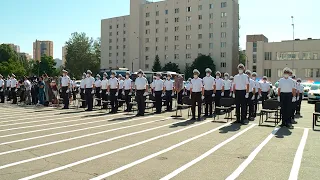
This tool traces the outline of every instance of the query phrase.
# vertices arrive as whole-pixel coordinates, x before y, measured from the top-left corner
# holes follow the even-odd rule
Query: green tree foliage
[[[160,62],[158,54],[157,56],[156,54],[155,59],[152,69],[153,72],[160,72],[162,69],[161,63]]]
[[[47,74],[49,76],[55,76],[59,74],[59,73],[55,67],[56,63],[53,58],[54,57],[48,56],[42,56],[40,62],[38,61],[33,62],[32,68],[33,66],[32,73],[35,75],[40,75]]]
[[[181,73],[179,68],[178,64],[170,62],[168,63],[166,63],[162,69],[162,71],[170,71],[178,73]]]
[[[76,32],[71,34],[71,37],[66,43],[67,52],[66,57],[66,61],[65,68],[69,71],[70,75],[74,77],[79,78],[82,76],[82,73],[89,69],[95,74],[99,72],[100,66],[100,60],[101,56],[100,49],[100,43],[101,45],[100,39],[99,39],[95,41],[91,38],[87,37],[85,33],[78,33]]]
[[[208,68],[209,68],[214,72],[216,71],[216,67],[213,60],[210,56],[206,55],[200,55],[194,60],[188,71],[189,75],[191,72],[191,77],[192,75],[193,69],[198,69],[200,73],[200,77],[204,77],[205,75],[205,69]]]
[[[186,64],[184,74],[185,75],[185,79],[191,78],[193,74],[191,67],[187,62]]]
[[[244,52],[240,49],[239,52],[239,62],[246,66],[246,56]]]
[[[0,62],[5,62],[10,60],[8,59],[14,60],[18,60],[18,55],[16,51],[15,52],[13,48],[12,50],[12,47],[6,44],[1,44],[0,47]]]
[[[10,59],[7,61],[1,62],[0,65],[0,74],[5,75],[5,76],[8,75],[14,74],[19,78],[24,77],[22,76],[26,75],[26,71],[20,62],[16,60]]]

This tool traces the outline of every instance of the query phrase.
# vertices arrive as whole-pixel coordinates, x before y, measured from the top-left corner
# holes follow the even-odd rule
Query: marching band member
[[[93,97],[95,90],[94,92],[95,84],[95,80],[92,76],[92,72],[89,70],[87,70],[86,78],[85,83],[85,89],[86,101],[87,107],[88,107],[86,111],[92,111],[93,109]]]
[[[80,97],[82,101],[81,108],[85,108],[86,107],[86,103],[85,90],[86,73],[83,73],[81,82],[80,83]]]
[[[262,82],[260,84],[261,89],[262,93],[261,91],[262,99],[262,103],[270,97],[269,95],[270,91],[270,84],[271,83],[267,82],[267,77],[265,76],[263,76]]]
[[[95,85],[95,93],[97,100],[98,98],[98,102],[97,106],[101,106],[101,99],[100,101],[101,97],[101,84],[102,80],[101,82],[101,77],[98,73],[96,76]]]
[[[110,93],[110,101],[111,109],[111,113],[117,113],[118,109],[118,99],[117,101],[118,97],[119,93],[118,94],[119,90],[119,81],[116,77],[116,72],[112,71],[114,72],[111,72],[111,78],[109,80],[109,85],[108,90]]]
[[[249,108],[249,113],[248,120],[253,121],[254,119],[254,104],[253,102],[255,98],[255,82],[251,77],[251,72],[250,70],[246,70],[246,73],[249,78],[249,97],[247,99],[247,106],[245,106]],[[247,110],[246,112],[248,112]]]
[[[166,92],[165,89],[163,80],[161,80],[161,73],[157,73],[156,76],[156,80],[154,80],[153,85],[153,89],[155,100],[156,114],[160,114],[162,110],[162,98],[165,92]],[[171,97],[171,94],[170,95]]]
[[[205,108],[205,117],[212,117],[213,113],[213,100],[214,94],[213,92],[215,83],[215,79],[211,76],[212,70],[209,68],[205,69],[206,75],[203,79],[204,92]],[[209,115],[208,113],[209,110]]]
[[[3,79],[3,77],[0,73],[0,103],[4,103],[4,83],[5,83]]]
[[[258,106],[258,102],[261,96],[261,89],[260,82],[256,80],[257,74],[258,73],[254,72],[252,74],[252,80],[254,81],[255,85],[254,84],[255,90],[254,98],[253,102],[254,106],[253,116],[255,119],[256,115]]]
[[[301,104],[303,96],[304,88],[301,84],[301,80],[299,77],[297,80],[297,91],[299,95],[297,97],[297,101],[296,116],[298,117],[302,117],[300,113],[301,108]]]
[[[221,76],[221,74],[218,70],[216,73],[216,77],[214,87],[214,91],[215,97],[214,99],[215,103],[215,107],[220,106],[221,95],[222,96],[224,96],[224,80],[220,78]],[[215,109],[215,114],[220,114],[220,110]]]
[[[138,108],[138,112],[137,116],[144,116],[145,110],[145,103],[146,97],[148,94],[148,83],[147,79],[142,75],[144,74],[142,70],[138,70],[138,76],[135,81],[136,99]]]
[[[132,80],[130,78],[130,72],[126,72],[126,77],[124,81],[123,87],[124,91],[125,100],[127,108],[125,111],[128,112],[132,111],[131,110],[131,105],[130,105],[132,93]]]
[[[168,72],[166,81],[164,81],[164,85],[166,97],[166,103],[167,109],[165,110],[169,111],[172,111],[172,97],[174,96],[174,92],[173,81],[171,79],[172,75],[169,73]]]
[[[105,71],[103,74],[103,80],[101,82],[101,98],[103,101],[107,101],[108,99],[108,85],[109,85],[107,77],[107,73]],[[102,109],[107,109],[107,103],[103,103],[103,105]]]
[[[229,75],[230,74],[226,73],[224,75],[224,97],[227,97],[225,98],[231,97],[231,92],[232,82],[233,81],[229,80]]]
[[[204,99],[204,92],[202,80],[203,79],[199,78],[200,72],[196,69],[193,70],[194,77],[191,81],[190,92],[191,96],[192,108],[191,106],[192,112],[192,120],[196,120],[195,115],[195,111],[196,103],[198,106],[198,121],[202,120],[201,119],[201,113],[202,99]]]

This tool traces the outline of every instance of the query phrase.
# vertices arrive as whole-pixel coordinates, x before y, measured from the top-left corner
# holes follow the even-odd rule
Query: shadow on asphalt
[[[176,123],[170,126],[170,128],[174,128],[184,126],[188,126],[193,124],[197,121],[193,120],[186,120],[188,121],[184,121],[182,122]]]
[[[225,127],[219,129],[220,132],[218,133],[223,133],[234,132],[240,130],[241,124],[237,123],[233,123],[235,124],[230,124],[229,126],[225,126]]]
[[[271,124],[262,124],[258,126],[260,127],[266,127],[271,128],[269,127],[274,128],[275,128],[274,123],[275,122],[269,122],[274,124],[273,125]]]
[[[137,116],[127,116],[129,117],[125,117],[117,118],[109,120],[109,122],[117,121],[121,121],[128,120],[135,118]]]
[[[289,136],[293,133],[290,131],[291,130],[285,127],[283,127],[279,129],[275,136],[277,138],[284,138],[285,136]]]

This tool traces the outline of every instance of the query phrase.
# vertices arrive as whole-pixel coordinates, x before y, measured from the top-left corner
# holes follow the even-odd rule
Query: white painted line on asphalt
[[[35,130],[22,132],[18,133],[10,134],[0,136],[0,138],[2,138],[14,136],[25,134],[30,134],[30,133],[46,131],[51,130],[59,129],[64,128],[77,126],[90,124],[102,122],[108,121],[110,120],[102,120],[92,121],[88,122],[75,124],[67,125],[55,127],[50,128],[42,129]],[[94,119],[98,118],[102,118],[100,117],[93,117],[91,118],[87,118],[86,120]],[[112,116],[116,116],[116,114],[112,115],[105,116],[107,117]],[[129,117],[133,117],[131,116],[126,116]]]
[[[29,146],[29,147],[12,150],[3,152],[0,152],[0,156],[3,155],[18,152],[33,149],[50,145],[69,141],[83,138],[97,135],[102,134],[109,132],[112,132],[118,130],[125,129],[138,126],[149,124],[160,121],[162,120],[153,120],[155,121],[151,121],[143,123],[133,125],[117,128],[112,129],[98,132],[74,137],[50,142],[33,146]],[[124,123],[130,121],[124,121],[122,122],[113,123],[101,126],[99,127],[108,126]],[[150,117],[141,118],[133,120],[130,120],[133,121],[141,120],[144,119],[151,118],[154,116],[150,116]]]
[[[134,135],[139,134],[157,129],[168,126],[169,125],[173,123],[169,123],[164,125],[139,131],[130,133],[128,134],[122,135],[108,139],[101,141],[96,142],[80,146],[64,150],[49,154],[37,157],[24,160],[0,166],[0,169],[4,169],[10,167],[26,163],[50,157],[62,154],[89,147],[94,146],[108,142],[127,137]],[[165,119],[160,119],[162,120],[169,119],[167,118],[163,118]]]
[[[308,135],[309,129],[305,128],[307,129],[304,129],[304,132],[299,145],[297,150],[295,156],[292,167],[289,178],[289,180],[298,180],[298,176],[302,159],[303,155],[304,147],[305,147]]]
[[[249,130],[255,126],[254,124],[236,134],[226,140],[215,146],[211,149],[200,156],[184,165],[162,178],[159,180],[167,180],[171,179],[195,164],[199,162],[213,153],[228,143],[232,141]],[[101,179],[102,178],[97,178],[97,179]],[[104,176],[101,177],[103,178]]]
[[[88,117],[84,117],[79,119],[73,120],[63,121],[51,123],[37,125],[33,125],[21,127],[12,128],[8,129],[4,129],[0,130],[0,132],[13,131],[11,130],[23,129],[36,127],[40,127],[45,126],[58,124],[74,122],[80,121],[84,121],[89,119],[100,118],[102,117],[91,117],[93,118]],[[66,119],[78,117],[82,117],[84,115],[75,116],[66,118],[61,118],[51,119],[53,120],[62,119]],[[123,114],[125,113],[121,113],[119,114],[112,114],[108,116],[113,116]]]
[[[39,177],[55,172],[65,169],[84,163],[100,158],[116,153],[121,151],[135,147],[152,141],[178,133],[204,124],[210,123],[212,121],[206,121],[198,124],[197,124],[168,133],[161,135],[133,144],[120,148],[114,150],[98,155],[88,158],[69,164],[56,168],[46,171],[36,174],[20,179],[21,180],[27,180]],[[152,128],[151,130],[160,128],[162,127],[155,127],[157,128]],[[144,130],[146,131],[150,131],[150,129],[148,130]],[[175,123],[170,123],[173,124],[177,124]],[[1,165],[0,168],[1,170]]]
[[[101,175],[97,177],[90,179],[93,180],[98,180],[106,178],[122,171],[132,167],[150,159],[151,159],[162,154],[170,151],[174,149],[192,141],[200,138],[207,135],[219,130],[220,129],[230,124],[225,124],[223,125],[206,132],[188,139],[181,142],[177,144],[171,146],[158,152],[152,154],[140,159],[128,164],[111,171],[107,173]]]
[[[278,131],[280,128],[281,127],[276,127],[270,135],[254,150],[242,164],[227,178],[225,179],[228,180],[233,180],[237,178],[254,159],[256,156],[262,149],[274,136]]]

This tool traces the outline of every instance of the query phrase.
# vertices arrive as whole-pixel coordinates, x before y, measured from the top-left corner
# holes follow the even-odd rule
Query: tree
[[[185,75],[185,79],[191,78],[193,74],[192,71],[193,71],[190,65],[188,64],[190,63],[186,63],[184,74]]]
[[[208,68],[209,68],[214,72],[216,71],[216,67],[212,58],[210,57],[212,56],[203,55],[201,55],[197,57],[194,61],[191,66],[191,70],[192,72],[194,68],[195,69],[199,70],[200,74],[200,77],[204,77],[205,75],[205,69]]]
[[[180,70],[178,64],[170,62],[168,63],[166,63],[162,69],[162,71],[170,71],[178,73],[180,73]]]
[[[153,73],[154,72],[158,72],[162,70],[162,68],[159,58],[158,54],[157,56],[156,54],[154,64],[152,68]]]
[[[9,75],[14,74],[18,77],[16,78],[20,78],[26,75],[26,71],[20,62],[16,60],[10,59],[8,61],[2,62],[0,64],[0,73],[3,75]]]
[[[94,73],[98,73],[100,68],[100,60],[101,56],[100,49],[100,39],[99,39],[95,41],[91,38],[87,37],[85,33],[78,33],[76,32],[71,34],[71,38],[66,42],[66,50],[67,48],[66,61],[65,68],[68,70],[70,75],[74,77],[79,78],[82,76],[82,73],[89,69],[90,70]]]
[[[246,57],[245,52],[240,49],[239,50],[239,62],[246,66]]]
[[[33,74],[40,75],[47,74],[49,76],[57,76],[60,72],[59,73],[55,67],[56,63],[53,58],[54,57],[44,55],[44,56],[41,57],[41,61],[35,61],[33,65],[33,71],[32,69]]]
[[[18,55],[16,51],[14,51],[14,49],[10,46],[6,44],[1,44],[0,47],[0,62],[10,61],[9,60],[9,59],[14,60],[18,60]]]

